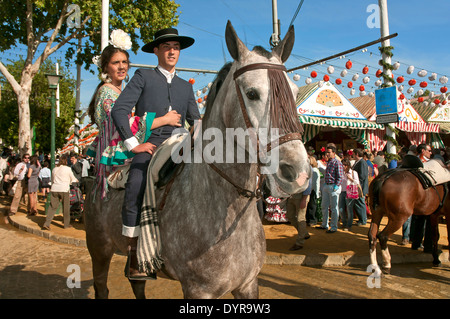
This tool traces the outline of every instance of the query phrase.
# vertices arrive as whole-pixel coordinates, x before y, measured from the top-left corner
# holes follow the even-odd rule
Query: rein
[[[240,107],[247,129],[253,129],[254,127],[251,122],[246,108],[244,99],[240,88],[236,80],[239,76],[248,71],[254,70],[267,69],[270,81],[271,97],[271,124],[281,129],[285,134],[277,140],[272,141],[266,145],[266,152],[270,151],[274,148],[290,141],[302,139],[303,129],[299,121],[296,121],[296,113],[295,102],[289,88],[289,84],[284,74],[287,71],[284,65],[268,63],[257,63],[247,65],[235,71],[233,77]],[[224,179],[234,186],[239,194],[244,197],[259,199],[263,197],[261,190],[265,175],[261,173],[261,163],[258,156],[258,174],[258,182],[255,190],[253,191],[243,188],[238,185],[227,175],[211,162],[207,164]],[[259,137],[256,133],[256,140],[253,139],[258,155],[260,151]]]

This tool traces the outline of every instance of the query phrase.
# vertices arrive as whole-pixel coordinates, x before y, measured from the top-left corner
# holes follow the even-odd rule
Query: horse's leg
[[[233,296],[237,299],[258,299],[259,297],[259,293],[258,280],[256,276],[252,281],[232,291]]]
[[[378,233],[381,220],[384,214],[380,209],[376,209],[373,213],[371,223],[368,234],[369,243],[370,261],[373,268],[374,269],[378,268],[376,252],[377,238]]]
[[[134,294],[137,300],[138,299],[146,299],[145,292],[145,288],[146,280],[129,280],[130,283]]]
[[[439,214],[435,214],[431,215],[430,220],[431,226],[432,232],[431,230],[432,242],[432,250],[433,262],[433,266],[438,267],[442,264],[441,263],[439,259],[438,245],[439,237]]]
[[[384,274],[389,274],[391,269],[391,256],[389,252],[387,244],[389,237],[399,229],[400,229],[405,222],[409,218],[410,214],[401,214],[397,212],[396,215],[392,213],[388,214],[388,222],[385,228],[378,234],[378,238],[380,242],[381,251],[383,260],[382,270]]]
[[[95,299],[108,299],[109,291],[107,287],[107,283],[108,273],[112,256],[113,256],[114,252],[112,249],[108,249],[108,247],[97,247],[95,248],[88,244],[88,248],[91,255],[93,271],[94,286],[95,294]]]

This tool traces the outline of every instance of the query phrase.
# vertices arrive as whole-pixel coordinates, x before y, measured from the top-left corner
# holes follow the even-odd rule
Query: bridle
[[[257,63],[244,66],[234,72],[233,78],[240,106],[247,129],[255,129],[251,122],[247,111],[242,93],[237,81],[238,77],[247,71],[265,69],[269,70],[270,87],[271,91],[274,91],[274,87],[273,83],[277,81],[282,85],[282,89],[287,90],[292,95],[287,81],[284,74],[287,71],[284,65],[268,63]],[[251,199],[255,198],[258,199],[262,197],[262,190],[261,190],[265,175],[260,173],[262,164],[258,155],[257,169],[258,179],[256,189],[253,191],[241,187],[227,175],[211,162],[207,164],[224,179],[234,186],[240,195]],[[302,140],[302,131],[300,123],[300,128],[295,131],[291,130],[291,131],[277,139],[270,142],[266,145],[265,151],[268,152],[274,148],[290,141],[297,140]],[[257,154],[260,154],[260,140],[258,134],[256,134],[256,138],[254,135],[252,142],[256,145]],[[278,94],[278,92],[272,92],[271,107],[273,107],[274,101]],[[289,106],[295,109],[295,102],[294,105]],[[274,112],[278,112],[281,110],[274,110]]]

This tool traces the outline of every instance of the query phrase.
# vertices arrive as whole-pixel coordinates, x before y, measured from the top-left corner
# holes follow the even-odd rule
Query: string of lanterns
[[[382,78],[386,78],[381,69],[376,68],[365,65],[361,70],[362,76],[357,72],[349,79],[345,86],[344,79],[350,71],[355,72],[352,60],[348,59],[343,67],[341,72],[336,75],[334,65],[327,66],[326,72],[318,84],[320,88],[326,82],[330,82],[333,76],[335,85],[341,85],[350,89],[350,95],[355,95],[358,89],[360,97],[365,95],[374,96],[374,92],[366,92],[372,88],[378,88],[383,86],[383,82]],[[399,98],[405,98],[405,92],[412,95],[415,91],[415,85],[420,86],[416,93],[419,103],[425,100],[423,96],[425,88],[430,88],[428,84],[438,85],[441,97],[437,98],[436,94],[431,91],[428,96],[434,100],[430,103],[430,107],[438,104],[443,105],[450,103],[450,94],[445,94],[448,90],[446,86],[448,79],[445,75],[438,76],[434,71],[428,77],[428,82],[425,78],[429,73],[426,69],[421,69],[417,72],[417,76],[422,79],[416,80],[413,75],[415,68],[413,65],[409,65],[406,70],[408,76],[402,75],[395,77],[393,73],[389,82],[394,84],[398,84],[398,89],[401,93]],[[319,79],[319,70],[313,70],[307,76],[304,83],[309,84],[315,79]],[[401,66],[400,62],[395,62],[390,68],[393,72],[399,70]],[[371,68],[376,70],[374,72],[376,79],[370,86],[371,78]],[[293,81],[300,81],[300,74],[293,74]],[[360,79],[362,83],[358,86],[355,83]],[[382,65],[382,61],[380,61],[379,65]]]

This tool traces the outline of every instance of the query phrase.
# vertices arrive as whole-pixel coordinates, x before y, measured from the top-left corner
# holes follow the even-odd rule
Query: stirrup
[[[157,277],[156,273],[151,273],[151,275],[149,275],[145,273],[140,273],[141,275],[135,276],[137,275],[132,276],[130,273],[131,257],[131,249],[128,253],[127,259],[124,271],[125,277],[126,277],[130,280],[155,280],[158,278]]]

